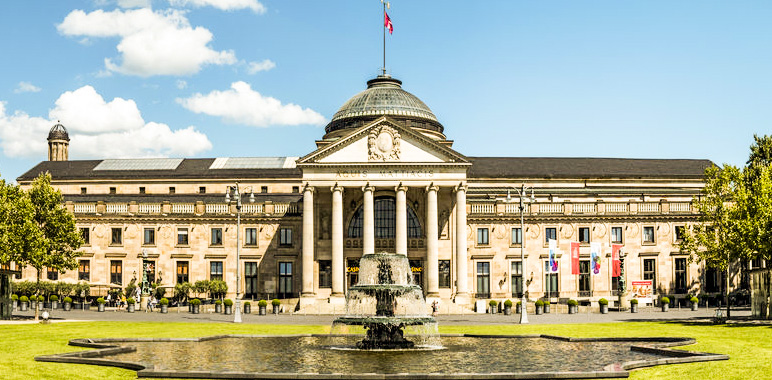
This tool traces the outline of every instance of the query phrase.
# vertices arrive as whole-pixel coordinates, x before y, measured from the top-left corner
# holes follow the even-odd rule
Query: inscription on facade
[[[413,170],[409,169],[394,169],[372,170],[366,170],[338,170],[335,174],[336,178],[378,179],[414,178],[432,178],[434,175],[434,170],[428,169],[417,169]]]

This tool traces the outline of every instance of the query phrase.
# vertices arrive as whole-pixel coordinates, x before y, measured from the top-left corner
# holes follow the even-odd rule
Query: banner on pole
[[[557,252],[557,241],[553,239],[550,239],[548,244],[549,250],[549,273],[554,273],[558,272],[558,264],[556,256]]]
[[[624,246],[620,244],[612,244],[612,277],[620,277],[621,273],[620,249]]]
[[[580,274],[580,267],[579,263],[580,253],[580,242],[571,242],[571,259],[572,269],[571,273],[575,275]]]
[[[590,271],[592,275],[599,275],[601,266],[600,261],[601,263],[601,246],[599,242],[590,242],[591,256]]]

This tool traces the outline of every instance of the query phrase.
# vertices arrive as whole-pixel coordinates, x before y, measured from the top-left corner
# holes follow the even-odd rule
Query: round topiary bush
[[[224,301],[224,305],[229,307],[232,306],[233,306],[233,301],[230,299],[225,299]]]
[[[544,301],[540,300],[538,300],[535,302],[535,306],[540,307],[542,307],[544,305]]]
[[[266,307],[267,305],[267,301],[265,300],[262,300],[258,301],[258,306],[261,307]]]
[[[135,299],[132,297],[131,297],[127,299],[127,304],[132,305],[136,303]]]
[[[159,302],[160,305],[167,305],[168,307],[169,301],[167,298],[161,298]]]
[[[544,305],[549,305],[552,303],[548,300],[544,300]]]
[[[489,303],[490,306],[494,307],[498,305],[498,302],[495,300],[490,300]]]
[[[59,299],[57,295],[52,295],[49,297],[49,301],[53,302],[57,302]]]
[[[662,297],[660,300],[661,303],[664,304],[668,304],[670,303],[670,299],[667,297]]]
[[[504,306],[506,307],[510,307],[511,309],[512,305],[512,301],[508,299],[504,301]]]
[[[18,295],[14,294],[12,294],[11,297],[12,301],[18,301],[19,299]]]
[[[40,302],[45,302],[45,297],[42,295],[41,295],[37,297],[37,300]]]
[[[215,303],[215,305],[222,305],[223,302],[220,300],[216,300]]]
[[[29,302],[29,298],[26,296],[22,296],[18,299],[22,302]]]
[[[692,304],[696,304],[700,301],[699,300],[696,296],[692,296],[694,297],[691,297],[690,301]]]
[[[578,304],[579,303],[575,300],[571,299],[570,298],[567,302],[568,305],[571,306],[577,306]]]
[[[201,300],[199,299],[192,299],[189,303],[191,304],[189,305],[197,306],[201,305]]]
[[[638,299],[637,299],[633,298],[635,299],[630,300],[630,303],[633,305],[637,305],[639,303]]]
[[[251,306],[251,303],[249,301],[245,301],[244,304],[244,306]]]
[[[598,301],[599,303],[599,305],[608,305],[608,300],[604,298],[602,298]]]
[[[281,301],[278,299],[273,299],[272,302],[272,306],[277,306],[281,305]]]
[[[72,298],[68,296],[66,296],[63,300],[64,303],[72,303]]]
[[[97,297],[97,303],[100,304],[105,304],[106,302],[104,298],[103,297],[99,297],[98,299]]]

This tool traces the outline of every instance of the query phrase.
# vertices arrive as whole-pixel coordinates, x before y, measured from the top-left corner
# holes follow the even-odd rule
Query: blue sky
[[[149,157],[300,156],[313,150],[326,122],[347,99],[365,88],[365,82],[379,73],[382,61],[382,12],[379,0],[300,1],[296,0],[104,0],[58,1],[33,0],[4,2],[0,22],[0,177],[11,181],[46,157],[47,130],[59,119],[71,132],[70,159]],[[387,39],[387,70],[435,112],[457,151],[470,156],[677,158],[710,159],[717,163],[743,164],[754,134],[769,134],[772,115],[772,1],[529,1],[495,0],[482,2],[393,0],[389,11],[395,30]]]

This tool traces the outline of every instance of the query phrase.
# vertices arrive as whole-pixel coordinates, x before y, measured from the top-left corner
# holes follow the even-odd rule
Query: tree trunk
[[[727,263],[726,278],[725,290],[726,312],[726,320],[728,321],[730,318],[730,308],[729,295],[730,273],[730,263]]]
[[[37,268],[36,269],[37,273],[36,280],[36,297],[39,295],[38,292],[40,288],[39,284],[40,280],[40,274],[41,270]],[[39,306],[40,302],[36,302],[36,304],[34,314],[34,321],[39,321]]]

